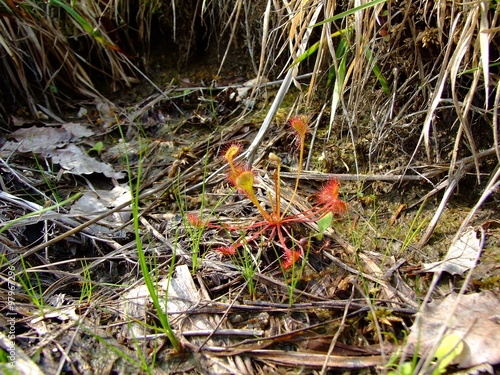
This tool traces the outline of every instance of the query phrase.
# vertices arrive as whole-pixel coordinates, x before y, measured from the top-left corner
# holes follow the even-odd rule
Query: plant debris
[[[498,372],[500,364],[497,347],[500,280],[499,144],[498,139],[500,19],[496,2],[349,1],[233,1],[139,2],[116,1],[82,2],[2,1],[0,39],[4,52],[0,57],[0,121],[4,130],[0,146],[0,372],[63,374],[280,374],[387,373],[391,375],[452,373],[459,367],[471,371]]]
[[[500,363],[500,349],[498,345],[500,338],[500,299],[498,295],[490,291],[481,291],[483,292],[462,295],[452,294],[441,300],[436,300],[422,308],[420,320],[411,327],[411,332],[408,338],[408,343],[415,351],[416,347],[422,354],[436,349],[436,344],[440,342],[444,336],[457,335],[465,346],[459,355],[454,358],[454,363],[463,369],[484,364],[494,365]]]
[[[479,238],[478,240],[476,231],[472,228],[468,228],[457,240],[452,243],[443,261],[430,263],[423,263],[422,268],[422,272],[447,272],[453,275],[456,274],[462,274],[474,267],[478,261],[482,246],[482,242]]]

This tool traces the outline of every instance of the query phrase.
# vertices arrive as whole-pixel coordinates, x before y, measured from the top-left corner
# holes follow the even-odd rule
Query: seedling
[[[329,214],[340,215],[346,212],[346,204],[338,198],[339,190],[339,183],[335,180],[329,180],[320,191],[317,197],[317,204],[310,209],[291,215],[287,214],[297,194],[302,166],[305,140],[309,129],[306,116],[298,116],[291,119],[289,123],[296,136],[296,143],[299,154],[299,161],[295,186],[291,197],[285,209],[281,211],[281,180],[280,176],[281,160],[277,155],[270,153],[269,158],[276,166],[273,177],[274,187],[274,195],[268,192],[271,208],[270,212],[266,211],[262,206],[255,193],[256,175],[254,171],[247,168],[240,162],[235,160],[242,150],[241,144],[232,144],[226,151],[223,156],[228,165],[227,180],[235,187],[237,191],[245,195],[259,211],[263,220],[248,226],[224,226],[193,217],[187,218],[194,223],[202,223],[207,227],[223,229],[230,231],[248,231],[257,229],[254,234],[240,236],[231,246],[221,247],[217,249],[225,254],[232,255],[236,254],[238,249],[266,233],[270,233],[265,237],[272,243],[276,238],[284,253],[284,258],[282,262],[282,267],[287,270],[304,254],[302,241],[295,239],[289,227],[293,224],[299,223],[316,222]],[[289,243],[298,245],[290,248]]]
[[[99,155],[101,155],[102,151],[104,147],[104,144],[101,140],[94,145],[94,147],[89,150],[88,151],[89,155],[92,151],[94,151]]]
[[[456,334],[451,334],[444,337],[439,344],[433,356],[437,360],[430,363],[430,368],[421,372],[431,373],[433,375],[439,375],[444,373],[447,371],[447,367],[464,351],[464,345],[462,337]],[[388,375],[410,375],[414,374],[417,367],[416,361],[404,362],[400,364],[396,370],[389,371]]]

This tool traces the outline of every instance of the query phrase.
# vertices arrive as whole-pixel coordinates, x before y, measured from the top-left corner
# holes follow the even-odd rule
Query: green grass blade
[[[386,94],[390,94],[390,89],[386,79],[384,78],[378,65],[374,64],[374,58],[372,57],[372,53],[370,49],[367,48],[365,52],[366,55],[371,66],[373,64],[372,70],[379,82],[382,87],[382,89]]]
[[[316,52],[321,44],[322,41],[319,41],[315,43],[300,56],[290,65],[288,69],[290,69],[296,65],[303,61]],[[351,30],[353,28],[347,28],[342,30],[341,30],[334,33],[330,35],[331,38],[342,35],[342,34]]]
[[[50,206],[34,212],[32,212],[23,216],[10,221],[4,224],[0,229],[0,234],[4,232],[6,230],[13,225],[27,218],[35,216],[40,215],[46,212],[62,206],[70,202],[79,198],[82,194],[83,193],[77,193],[69,198],[55,205]]]
[[[373,0],[373,1],[366,3],[334,16],[311,26],[309,27],[314,27],[322,25],[328,22],[331,22],[348,16],[356,12],[376,5],[388,1],[386,0]]]
[[[331,68],[334,72],[335,80],[332,95],[331,106],[331,110],[329,123],[329,127],[327,135],[327,139],[329,139],[333,125],[334,120],[337,109],[341,101],[342,95],[342,88],[344,84],[346,72],[347,58],[347,49],[343,49],[347,47],[347,41],[344,40],[345,45],[340,49],[341,45],[336,52],[342,52],[343,54],[340,61],[338,65],[338,72],[335,72],[335,67]]]
[[[140,267],[143,277],[154,307],[165,334],[173,346],[176,350],[180,350],[180,343],[172,329],[167,315],[161,305],[155,284],[152,279],[142,244],[140,229],[139,201],[142,170],[144,159],[142,154],[144,147],[138,147],[141,151],[140,158],[138,165],[137,170],[134,174],[136,181],[134,185],[130,162],[126,149],[124,155],[128,172],[129,183],[132,194],[131,204],[134,232],[136,241],[137,253]],[[120,136],[124,139],[126,138],[120,125],[119,128]],[[172,266],[175,261],[175,251],[172,260]],[[172,267],[169,275],[171,278]]]
[[[335,52],[336,58],[342,62],[339,66],[339,73],[343,76],[345,76],[345,57],[347,49],[349,45],[348,41],[346,39],[342,39],[339,44]],[[336,76],[337,78],[337,73],[335,67],[336,66],[332,66],[333,67],[330,69],[327,83],[328,87]]]
[[[74,18],[77,23],[86,31],[92,35],[94,35],[96,32],[90,23],[84,18],[74,9],[70,6],[61,1],[57,0],[50,0],[49,3],[50,4],[59,6],[65,10],[70,16]]]
[[[60,6],[62,8],[88,33],[97,41],[105,46],[115,50],[119,50],[119,48],[109,41],[97,30],[82,16],[74,9],[70,6],[59,0],[50,0],[49,4]]]

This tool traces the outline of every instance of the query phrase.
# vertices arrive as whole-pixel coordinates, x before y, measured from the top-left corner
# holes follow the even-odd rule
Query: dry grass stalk
[[[331,110],[330,125],[336,141],[347,136],[354,147],[368,134],[369,172],[359,173],[359,157],[367,150],[352,148],[355,158],[348,164],[356,172],[339,176],[345,179],[387,180],[403,179],[411,182],[423,178],[429,180],[449,170],[449,178],[436,184],[427,197],[447,187],[441,206],[445,205],[467,170],[496,155],[499,160],[498,123],[499,85],[489,84],[497,77],[490,64],[498,26],[498,13],[486,8],[486,3],[428,2],[406,2],[404,9],[390,3],[363,10],[340,22],[323,24],[317,35],[310,36],[308,26],[323,18],[333,16],[348,7],[345,2],[292,2],[267,1],[265,9],[266,18],[262,33],[259,65],[255,65],[259,78],[272,72],[276,57],[288,53],[294,60],[306,49],[313,37],[322,38],[305,102],[314,110],[316,102]],[[290,293],[290,284],[278,274],[270,274],[260,266],[254,276],[268,305],[240,299],[244,286],[234,264],[204,258],[197,275],[202,291],[194,297],[217,295],[212,301],[176,313],[186,319],[200,320],[212,314],[222,314],[221,325],[200,330],[188,329],[186,336],[229,333],[223,325],[226,317],[242,313],[244,318],[264,313],[272,314],[268,331],[236,329],[231,333],[264,333],[253,341],[244,339],[230,347],[194,344],[186,346],[207,356],[234,357],[236,363],[241,354],[286,366],[308,365],[316,368],[349,367],[353,368],[386,364],[391,347],[386,346],[387,352],[364,346],[364,357],[336,354],[342,347],[339,337],[351,339],[342,329],[348,326],[363,333],[363,340],[384,343],[382,322],[376,314],[389,307],[398,314],[414,314],[416,304],[410,288],[398,273],[401,261],[356,248],[346,239],[331,230],[324,234],[334,240],[335,245],[319,249],[309,263],[332,268],[320,272],[314,267],[300,281],[315,282],[326,274],[341,271],[353,277],[339,276],[340,281],[351,280],[348,289],[360,299],[338,300],[334,297],[316,294],[312,288],[296,288]],[[69,272],[60,268],[76,262],[88,262],[88,269],[102,273],[99,267],[111,268],[115,261],[130,265],[132,273],[120,276],[118,286],[94,281],[100,294],[87,303],[66,300],[66,307],[77,308],[83,319],[74,321],[101,336],[108,335],[85,317],[90,313],[110,328],[130,323],[113,302],[127,289],[121,285],[139,283],[133,271],[137,265],[134,241],[122,245],[111,239],[105,244],[114,250],[95,259],[76,256],[68,260],[49,262],[41,250],[75,236],[94,221],[87,221],[82,224],[66,221],[71,231],[52,236],[46,228],[44,243],[24,250],[24,258],[44,263],[26,267],[19,275],[42,275],[45,289],[41,297],[55,297],[87,282],[85,267],[76,266]],[[34,56],[33,70],[47,79],[45,89],[68,72],[68,64],[76,64],[77,75],[68,78],[84,95],[95,95],[85,68],[88,58],[74,55],[58,45],[47,47],[46,42],[55,35],[67,42],[52,20],[46,19],[35,29],[38,13],[22,15],[25,24],[17,24],[19,15],[2,16],[0,42],[6,51],[5,70],[14,87],[29,96],[32,110],[37,110],[36,97],[38,88],[30,87],[29,74],[20,51],[24,49]],[[170,189],[177,171],[181,171],[177,188],[184,193],[199,189],[198,181],[191,180],[204,174],[203,160],[190,170],[165,167],[159,174],[168,181],[139,196],[147,205],[140,219],[149,251],[160,257],[155,272],[169,272],[174,251],[189,265],[190,248],[183,232],[172,243],[173,233],[159,229],[150,218],[156,218],[163,225],[167,220],[154,210],[165,205],[161,193]],[[221,14],[228,21],[221,29],[231,42],[236,39],[241,24],[250,29],[252,5],[244,0],[236,2],[222,1],[219,13],[209,1],[195,3],[196,16],[211,18]],[[420,141],[400,146],[406,162],[419,176],[384,176],[373,172],[381,156],[381,150],[394,140],[394,132]],[[351,27],[351,32],[341,37],[347,43],[344,78],[336,87],[338,91],[321,98],[315,86],[322,84],[321,68],[330,63],[337,76],[342,68],[341,57],[336,56],[338,42],[331,33]],[[109,73],[117,79],[127,81],[127,73],[115,51],[92,39],[90,45],[100,49],[99,59],[109,65]],[[311,341],[316,345],[328,343],[327,351],[313,356],[270,349],[270,345],[297,345],[301,341]],[[439,115],[453,114],[452,146],[442,155],[438,143]],[[41,312],[32,306],[32,297],[19,292],[19,312],[28,328],[37,331],[29,317]],[[279,96],[266,120],[269,125],[299,71],[298,67],[288,71]],[[498,189],[498,169],[493,172],[484,192],[461,226],[466,225],[491,193]],[[240,133],[245,123],[210,137],[212,147],[216,148],[234,138],[247,136]],[[473,127],[479,118],[492,125],[493,144],[481,145]],[[238,200],[209,212],[231,216],[233,211],[251,217],[246,200]],[[215,359],[215,363],[222,366],[229,364],[228,371],[252,372],[266,369],[258,361],[241,364]],[[392,92],[387,96],[377,91],[381,84],[371,71],[376,64],[392,82]],[[145,6],[140,8],[140,35],[149,35],[150,10]],[[130,3],[114,1],[107,4],[109,11],[130,16]],[[150,100],[131,117],[153,110],[167,96],[159,96]],[[40,208],[3,194],[2,199],[25,210]],[[265,154],[258,144],[269,128],[263,126],[252,144],[255,154]],[[81,7],[95,20],[103,11],[92,2]],[[137,360],[135,352],[118,340],[110,337],[110,343]],[[145,335],[144,353],[162,354],[162,349],[146,347],[146,342],[159,339],[159,335]],[[318,149],[331,146],[323,139],[321,113],[318,117]],[[290,209],[292,213],[306,210],[309,204],[301,196]],[[333,309],[338,313],[331,319],[312,324],[317,312],[330,314]],[[49,52],[64,62],[59,70],[43,57]],[[420,241],[427,241],[439,219],[439,210]],[[1,239],[5,249],[15,248],[21,239],[13,237]],[[320,338],[309,334],[319,327],[338,329]],[[172,1],[174,31],[182,12],[176,1]],[[208,273],[222,282],[212,287],[202,286]],[[144,184],[143,189],[157,181],[153,165]],[[374,318],[374,332],[364,329],[370,313]],[[317,175],[302,175],[302,180],[332,177],[322,173]],[[483,92],[486,97],[483,107],[472,103]],[[127,202],[94,219],[100,219],[127,206]],[[281,303],[291,296],[300,300],[291,306]],[[21,258],[13,251],[8,259],[17,265]],[[428,167],[419,160],[428,157],[437,162]],[[229,55],[232,44],[225,40],[225,57]],[[40,318],[49,325],[55,315],[48,315]],[[302,314],[303,322],[291,319],[293,313]],[[58,218],[54,215],[40,218],[50,223]],[[391,38],[384,42],[380,34],[384,29]],[[206,150],[205,139],[193,146]],[[55,100],[55,93],[46,92],[48,102]],[[18,32],[16,39],[9,40],[5,34]],[[396,60],[402,50],[406,64]],[[207,172],[216,169],[215,163],[208,163]],[[188,54],[195,40],[186,41]],[[50,284],[44,279],[47,274],[56,281]],[[150,7],[158,9],[163,5],[154,1]],[[289,198],[293,193],[285,188],[282,193]],[[495,89],[493,105],[487,102]],[[262,187],[271,182],[262,177]],[[313,231],[318,229],[316,223],[309,223]],[[333,288],[334,283],[326,281],[326,287]],[[56,313],[67,311],[55,306]],[[365,101],[370,101],[371,108],[366,109]],[[83,340],[75,330],[70,333]],[[70,353],[71,341],[64,353]],[[154,317],[154,312],[148,311],[148,317]],[[300,97],[298,109],[304,105]],[[173,221],[177,228],[183,224]],[[98,239],[91,243],[98,247]],[[365,54],[369,49],[372,59]],[[299,341],[289,340],[294,335]],[[425,146],[423,154],[419,143]]]
[[[100,97],[88,72],[96,68],[110,80],[110,86],[121,84],[130,86],[134,79],[127,71],[129,62],[123,59],[122,51],[114,44],[101,23],[104,19],[109,20],[111,9],[117,10],[117,1],[110,2],[107,8],[101,9],[98,2],[77,2],[72,10],[84,20],[80,22],[64,9],[59,7],[60,2],[49,2],[44,6],[32,1],[25,1],[22,7],[16,7],[7,1],[3,4],[8,8],[8,13],[3,13],[0,19],[0,41],[6,53],[2,55],[3,69],[0,73],[9,84],[11,91],[17,98],[17,102],[11,101],[8,94],[3,96],[9,106],[26,105],[31,113],[36,115],[39,111],[37,104],[41,101],[46,108],[56,107],[59,113],[59,105],[69,98],[80,97]],[[78,51],[78,43],[86,45],[86,51]],[[96,56],[91,56],[91,50],[96,52]]]

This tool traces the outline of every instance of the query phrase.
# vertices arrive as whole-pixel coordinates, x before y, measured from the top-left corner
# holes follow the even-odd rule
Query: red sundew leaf
[[[292,128],[296,133],[298,138],[298,142],[300,145],[304,143],[306,135],[308,134],[309,130],[308,122],[306,116],[302,115],[297,116],[293,117],[289,120],[289,123]]]
[[[327,205],[327,209],[328,211],[338,215],[344,214],[347,210],[347,206],[346,203],[340,200],[336,199],[337,200],[334,200]]]
[[[337,180],[333,179],[331,179],[322,187],[318,195],[318,203],[328,205],[329,203],[338,199],[339,189],[339,184]]]
[[[202,229],[205,226],[202,221],[198,214],[191,213],[187,215],[187,219],[192,226],[198,229]]]
[[[253,172],[251,171],[245,171],[239,175],[236,181],[236,186],[240,189],[244,191],[249,192],[253,191],[254,182],[255,180],[255,176]]]
[[[216,250],[226,255],[235,255],[236,253],[236,248],[233,246],[222,246],[224,247],[219,247],[214,250]]]
[[[319,193],[317,199],[318,203],[325,206],[325,210],[332,212],[334,214],[342,214],[346,212],[347,207],[346,203],[339,199],[338,200],[339,190],[339,184],[337,180],[333,179],[327,182],[322,188]]]
[[[230,163],[232,163],[235,157],[236,157],[240,154],[243,147],[240,143],[233,143],[223,150],[222,155],[224,159]]]
[[[232,186],[236,186],[236,182],[239,177],[245,172],[252,172],[245,167],[243,163],[234,163],[233,168],[229,168],[227,174],[227,180]]]
[[[284,269],[288,269],[289,268],[301,257],[302,253],[302,251],[297,251],[293,250],[285,249],[285,260],[282,265]]]

